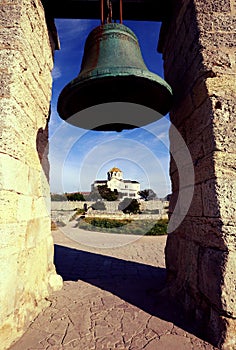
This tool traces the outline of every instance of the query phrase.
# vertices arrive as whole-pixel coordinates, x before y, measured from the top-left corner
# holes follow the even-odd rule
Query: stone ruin
[[[183,308],[199,327],[199,332],[214,344],[224,349],[236,349],[236,299],[235,287],[236,283],[235,204],[236,193],[235,166],[236,143],[235,136],[235,44],[234,19],[236,8],[234,0],[173,0],[163,23],[159,43],[159,50],[163,53],[165,77],[173,88],[175,99],[170,115],[173,126],[170,131],[171,157],[170,169],[173,193],[170,205],[172,225],[166,247],[166,262],[170,294],[183,304]],[[52,83],[51,72],[53,65],[53,54],[58,45],[55,26],[45,10],[40,0],[1,0],[0,5],[0,63],[1,85],[0,91],[1,131],[1,204],[0,303],[1,307],[0,326],[1,348],[5,349],[23,333],[29,323],[46,305],[46,298],[52,290],[61,289],[62,279],[56,274],[53,262],[53,243],[50,231],[50,197],[48,181],[48,162],[47,157],[49,109]],[[177,164],[182,151],[173,131],[175,127],[182,136],[192,157],[192,162],[186,161],[181,170],[181,176],[188,178],[193,166],[194,183],[181,181]],[[194,191],[191,205],[186,209],[185,204],[186,194],[192,186]],[[181,223],[176,226],[175,222],[181,217]]]

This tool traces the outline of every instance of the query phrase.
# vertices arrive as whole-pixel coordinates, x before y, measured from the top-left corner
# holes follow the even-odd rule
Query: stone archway
[[[176,3],[168,22],[164,22],[159,48],[163,52],[165,75],[167,80],[173,88],[175,99],[173,108],[170,114],[173,125],[178,129],[186,143],[192,158],[192,165],[185,162],[182,172],[187,178],[189,170],[193,165],[195,175],[193,199],[187,214],[181,223],[168,237],[166,249],[166,262],[170,291],[173,296],[178,298],[188,313],[199,325],[199,331],[215,345],[225,343],[225,348],[233,349],[236,343],[235,326],[236,307],[235,292],[236,281],[235,274],[236,267],[235,240],[235,224],[236,210],[235,206],[236,190],[236,182],[234,165],[236,148],[235,137],[235,53],[233,38],[233,22],[234,8],[232,2],[196,1],[189,0]],[[170,137],[172,157],[170,169],[172,184],[171,210],[173,219],[181,217],[183,206],[175,207],[178,196],[186,191],[189,184],[182,182],[181,187],[174,158],[179,159],[182,153],[172,131]]]
[[[44,9],[40,1],[19,1],[1,1],[0,8],[0,65],[1,87],[0,103],[1,125],[0,163],[1,175],[1,199],[0,274],[0,327],[1,349],[7,348],[13,340],[20,336],[25,328],[47,304],[45,299],[51,291],[60,288],[63,280],[56,274],[53,262],[53,242],[50,230],[50,194],[48,180],[47,144],[47,129],[51,91],[51,70],[53,66],[53,52],[55,45],[48,35],[48,30],[45,19]]]
[[[187,0],[173,4],[170,12],[163,24],[159,47],[163,54],[166,78],[174,89],[175,101],[171,116],[171,120],[183,137],[191,153],[195,172],[194,197],[188,212],[181,224],[169,236],[166,249],[166,259],[170,293],[180,299],[188,313],[202,325],[207,337],[214,343],[223,344],[225,349],[235,349],[235,236],[233,232],[235,225],[235,154],[234,123],[233,118],[235,95],[235,62],[233,44],[233,16],[235,12],[233,1]],[[44,9],[40,0],[10,2],[2,1],[0,7],[0,41],[1,97],[0,102],[2,134],[1,155],[1,192],[2,214],[0,291],[1,313],[0,327],[2,346],[6,347],[23,332],[24,327],[39,313],[50,290],[60,288],[62,280],[56,275],[53,263],[53,249],[47,205],[49,196],[47,161],[41,162],[47,146],[47,124],[51,91],[51,71],[53,64],[53,51],[58,46],[52,20],[46,23]],[[173,193],[171,203],[173,209],[179,193],[186,191],[185,187],[179,187],[178,171],[172,158],[171,171]],[[172,154],[181,152],[171,136]],[[181,215],[181,208],[171,214]],[[186,175],[189,168],[186,163]]]

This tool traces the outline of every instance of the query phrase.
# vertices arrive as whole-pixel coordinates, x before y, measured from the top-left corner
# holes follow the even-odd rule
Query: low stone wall
[[[67,210],[59,211],[61,210],[51,211],[51,219],[54,223],[58,225],[63,224],[67,225],[71,219],[72,219],[75,214],[75,211],[73,210]]]
[[[84,207],[85,202],[89,208],[95,202],[91,202],[73,201],[52,201],[51,204],[51,211],[66,211],[68,210],[83,209]]]
[[[85,201],[87,202],[75,201],[52,201],[51,206],[51,210],[54,211],[61,210],[59,211],[68,210],[82,209],[84,208],[84,204],[86,203],[88,208],[92,206],[95,202],[91,202]],[[150,210],[158,210],[162,214],[166,213],[168,209],[169,202],[165,201],[156,200],[153,200],[149,201],[140,201],[140,209],[141,211]],[[111,213],[116,212],[118,211],[118,207],[120,203],[120,201],[113,201],[111,202],[107,201],[103,201],[104,204],[106,208],[106,211]]]
[[[165,210],[167,210],[169,205],[169,202],[165,201],[155,200],[152,200],[148,201],[140,201],[140,209],[141,211],[150,210],[155,210],[159,209],[160,211]]]
[[[95,217],[104,218],[121,220],[122,219],[141,220],[150,220],[157,221],[161,219],[167,218],[167,215],[157,214],[124,214],[123,212],[119,211],[112,213],[106,213],[105,211],[93,210],[94,211],[89,211],[86,215],[86,217]]]
[[[116,201],[110,202],[106,201],[104,202],[106,209],[106,211],[111,212],[116,212],[118,211],[118,207],[120,203],[120,201]]]
[[[168,215],[166,209],[163,208],[163,202],[159,201],[141,202],[141,206],[143,213],[135,215],[136,214],[125,214],[121,211],[118,210],[119,201],[113,202],[102,202],[105,204],[106,210],[94,210],[90,207],[95,203],[92,202],[66,201],[60,202],[52,202],[51,209],[51,217],[52,221],[58,225],[63,224],[67,225],[76,213],[76,209],[83,209],[85,202],[89,208],[86,214],[86,217],[96,217],[113,219],[117,219],[148,220],[152,220],[156,221],[162,219],[168,219]]]

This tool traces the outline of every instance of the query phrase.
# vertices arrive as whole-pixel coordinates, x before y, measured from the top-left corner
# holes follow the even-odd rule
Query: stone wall
[[[59,226],[64,224],[67,225],[72,219],[75,214],[76,209],[84,209],[84,203],[86,203],[88,208],[90,208],[95,202],[67,201],[52,201],[51,206],[51,220]],[[168,202],[164,201],[153,200],[151,201],[141,201],[141,205],[140,208],[143,213],[140,215],[132,215],[132,220],[153,220],[168,219]],[[121,211],[118,211],[119,201],[104,201],[104,203],[106,210],[102,211],[95,210],[89,209],[87,213],[86,216],[89,217],[98,217],[114,219],[119,219],[130,218],[129,214],[125,214]]]
[[[86,217],[101,218],[106,218],[110,219],[119,220],[128,219],[140,221],[138,220],[144,220],[157,221],[161,219],[165,219],[167,218],[166,215],[158,214],[125,214],[121,211],[119,211],[111,213],[105,211],[93,210],[94,211],[89,211],[86,216]]]
[[[13,340],[20,336],[28,324],[46,305],[45,297],[53,290],[60,288],[62,284],[61,278],[56,275],[53,263],[53,243],[50,231],[50,203],[48,177],[47,144],[47,128],[52,81],[51,76],[51,70],[53,66],[53,41],[50,42],[43,8],[39,0],[1,0],[0,5],[0,105],[1,131],[0,160],[1,184],[0,198],[1,208],[0,265],[0,329],[1,349],[7,348]]]
[[[235,203],[236,193],[235,158],[236,154],[235,121],[236,80],[235,75],[235,4],[233,0],[184,0],[173,3],[172,15],[168,22],[163,24],[160,44],[163,54],[166,79],[174,89],[174,104],[171,113],[171,120],[182,136],[190,152],[193,161],[182,163],[181,178],[179,178],[180,170],[176,165],[176,160],[181,159],[182,150],[175,136],[174,127],[170,130],[171,153],[172,152],[170,171],[173,193],[170,204],[173,222],[182,216],[183,221],[168,237],[166,249],[166,262],[168,273],[168,280],[171,294],[182,302],[189,316],[195,320],[201,334],[224,349],[236,349],[236,322],[236,295],[235,291],[236,279],[235,227],[236,209]],[[176,208],[178,196],[188,190],[187,178],[193,166],[195,177],[193,199],[185,217],[183,212],[185,203]]]
[[[82,209],[84,208],[84,204],[86,203],[88,207],[92,206],[95,202],[91,202],[87,201],[84,202],[80,201],[52,201],[51,204],[51,210],[54,211],[69,210]],[[160,212],[162,212],[166,213],[168,209],[169,204],[170,203],[166,201],[153,200],[149,201],[141,201],[140,203],[140,207],[141,211],[150,210],[160,210]],[[103,201],[107,211],[110,212],[114,212],[118,210],[118,207],[120,203],[120,201]]]
[[[54,211],[69,210],[82,209],[84,208],[84,204],[86,203],[88,207],[95,203],[93,200],[93,202],[85,201],[86,202],[80,201],[52,201],[51,204],[51,210]]]

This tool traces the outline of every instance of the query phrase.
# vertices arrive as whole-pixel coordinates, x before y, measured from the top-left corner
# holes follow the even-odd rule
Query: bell
[[[143,60],[137,38],[133,32],[127,27],[120,23],[106,23],[95,28],[89,35],[86,41],[80,74],[67,85],[63,89],[59,97],[58,104],[58,112],[61,118],[76,126],[84,128],[105,131],[119,131],[143,126],[160,118],[168,112],[171,106],[172,96],[171,87],[161,78],[148,70]]]

